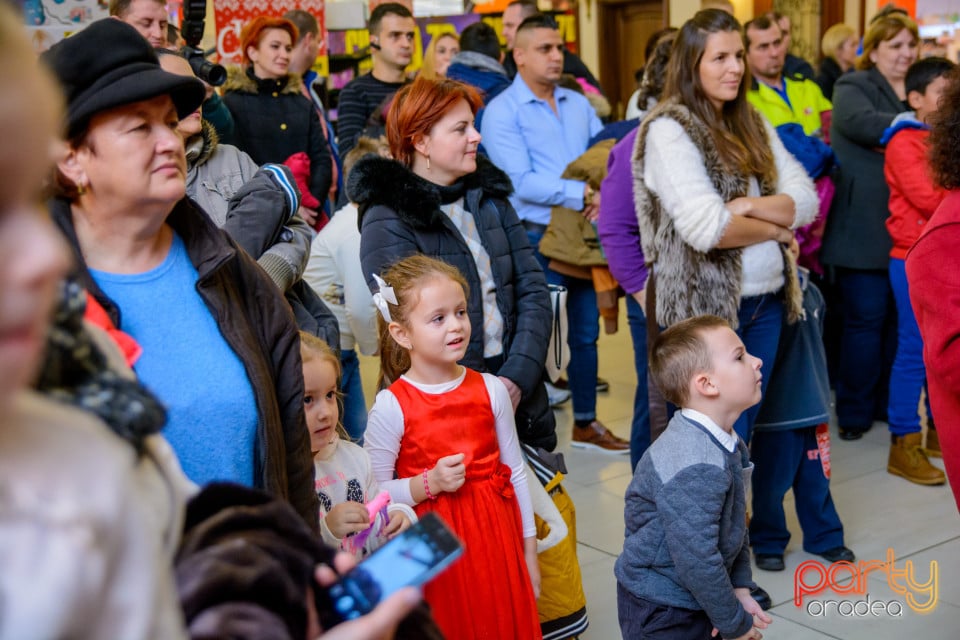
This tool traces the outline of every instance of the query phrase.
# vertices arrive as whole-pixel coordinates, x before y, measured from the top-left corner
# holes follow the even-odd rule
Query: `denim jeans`
[[[890,432],[897,436],[919,432],[921,428],[918,408],[922,390],[926,382],[925,366],[923,359],[923,343],[910,301],[904,259],[890,259],[889,277],[897,312],[897,348],[890,375],[888,409],[888,420]]]
[[[549,260],[538,252],[538,248],[542,233],[528,229],[527,234],[538,261],[543,269],[548,283],[563,286],[568,289],[567,306],[568,332],[568,342],[571,353],[570,361],[567,371],[572,398],[574,420],[579,421],[596,419],[596,385],[598,365],[597,344],[599,336],[599,314],[594,287],[592,281],[565,276],[548,269]]]
[[[793,430],[761,430],[756,433],[751,444],[751,457],[755,466],[752,478],[753,496],[753,514],[750,521],[750,543],[754,553],[783,554],[790,539],[784,513],[784,496],[792,486],[796,511],[803,534],[803,549],[810,553],[821,553],[843,545],[843,528],[829,489],[829,480],[824,474],[816,436],[816,426]]]
[[[630,436],[630,446],[631,468],[634,469],[645,451],[651,445],[650,410],[648,398],[647,373],[647,335],[646,318],[640,305],[631,295],[626,295],[627,315],[633,346],[635,370],[637,379],[634,401],[634,408]]]
[[[777,351],[785,308],[778,292],[742,298],[738,312],[739,326],[737,333],[743,342],[748,353],[761,359],[763,363],[761,369],[763,376],[761,385],[762,393],[765,393]],[[734,429],[745,442],[749,444],[753,425],[759,412],[760,403],[744,411],[734,425]]]
[[[867,428],[886,410],[890,368],[894,343],[892,329],[895,319],[888,272],[883,270],[862,270],[837,268],[837,286],[842,308],[842,330],[839,363],[836,382],[836,412],[839,426],[847,428]]]
[[[340,352],[342,374],[341,386],[343,395],[342,402],[343,409],[342,422],[351,439],[361,445],[367,422],[367,412],[359,366],[359,361],[355,351],[345,349]]]

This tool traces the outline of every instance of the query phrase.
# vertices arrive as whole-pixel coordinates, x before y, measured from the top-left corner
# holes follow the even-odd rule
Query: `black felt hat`
[[[67,101],[67,136],[71,137],[80,131],[93,115],[107,109],[163,95],[170,95],[181,119],[199,108],[205,96],[205,88],[199,80],[166,72],[160,66],[157,55],[144,37],[133,27],[117,19],[107,18],[95,22],[78,33],[63,40],[44,53],[43,59],[51,68],[59,80]]]

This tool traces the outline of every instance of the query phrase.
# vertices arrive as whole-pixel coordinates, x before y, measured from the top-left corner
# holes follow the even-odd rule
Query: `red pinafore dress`
[[[401,378],[389,388],[398,401],[404,417],[404,432],[396,464],[397,478],[420,476],[425,468],[432,468],[441,457],[465,453],[466,481],[455,493],[439,493],[434,500],[425,500],[415,507],[418,516],[430,511],[439,514],[464,543],[465,551],[460,559],[426,586],[424,593],[438,624],[448,639],[521,640],[542,638],[535,601],[524,558],[520,511],[511,480],[511,469],[501,462],[494,417],[486,385],[480,373],[466,368],[465,380],[455,389],[442,394],[431,394],[421,391]]]

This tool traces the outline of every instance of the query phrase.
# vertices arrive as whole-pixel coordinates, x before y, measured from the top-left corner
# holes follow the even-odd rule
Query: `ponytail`
[[[381,274],[384,285],[392,290],[397,303],[386,301],[381,302],[390,316],[388,321],[381,308],[378,323],[381,367],[378,378],[378,389],[384,389],[394,382],[410,368],[411,362],[408,351],[394,340],[389,330],[390,321],[407,326],[407,316],[410,311],[419,302],[419,291],[429,279],[437,277],[446,277],[456,282],[463,288],[465,297],[469,297],[469,288],[463,275],[454,267],[437,259],[420,254],[415,254],[400,260],[388,268]]]

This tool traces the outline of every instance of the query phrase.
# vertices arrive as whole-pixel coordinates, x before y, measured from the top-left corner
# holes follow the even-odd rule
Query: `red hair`
[[[474,116],[483,105],[481,96],[473,87],[456,81],[443,78],[432,80],[419,77],[412,83],[407,85],[398,91],[390,106],[386,120],[386,133],[391,153],[396,160],[409,167],[413,164],[414,145],[424,136],[461,100],[466,100]]]
[[[263,16],[259,16],[246,24],[243,28],[240,35],[242,57],[245,63],[249,65],[252,62],[249,57],[247,51],[251,45],[255,48],[259,47],[260,41],[265,31],[272,29],[280,29],[285,31],[290,34],[292,45],[297,43],[299,34],[297,27],[290,21],[282,18]]]

